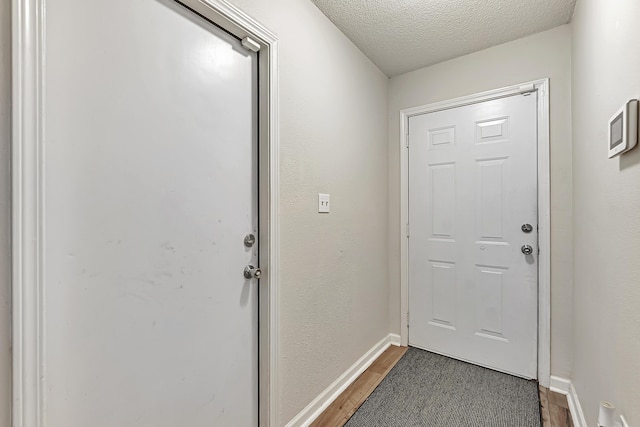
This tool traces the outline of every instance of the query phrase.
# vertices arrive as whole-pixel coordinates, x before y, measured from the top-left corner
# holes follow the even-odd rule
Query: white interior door
[[[537,163],[536,96],[518,95],[412,117],[409,121],[409,314],[409,343],[414,346],[527,378],[537,377]],[[522,224],[531,224],[531,232],[523,231]]]
[[[257,55],[244,49],[239,41],[188,10],[168,0],[47,0],[46,29],[46,145],[45,238],[44,391],[46,425],[72,427],[167,427],[256,426],[258,422],[258,281],[243,278],[243,268],[249,264],[258,265],[258,243],[248,249],[243,242],[246,233],[258,235],[257,174]]]

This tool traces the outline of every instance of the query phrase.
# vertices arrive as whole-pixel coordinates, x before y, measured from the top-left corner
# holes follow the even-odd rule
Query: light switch
[[[318,197],[318,212],[321,213],[329,213],[330,211],[330,195],[328,194],[320,194],[319,192]]]

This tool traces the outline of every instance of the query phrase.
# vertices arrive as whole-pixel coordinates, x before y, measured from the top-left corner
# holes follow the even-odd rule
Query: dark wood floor
[[[400,359],[407,350],[407,347],[391,346],[377,358],[369,368],[362,373],[310,426],[314,427],[342,427],[358,409]],[[543,387],[539,387],[543,427],[573,427],[567,401],[566,396],[551,391]]]

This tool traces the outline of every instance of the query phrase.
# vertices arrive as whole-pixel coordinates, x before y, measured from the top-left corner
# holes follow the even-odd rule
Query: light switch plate
[[[330,195],[328,194],[323,194],[319,193],[318,196],[318,212],[321,213],[329,213],[330,211]]]

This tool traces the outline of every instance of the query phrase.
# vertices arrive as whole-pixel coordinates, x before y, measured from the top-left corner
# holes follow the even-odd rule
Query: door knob
[[[528,245],[523,245],[521,248],[521,252],[526,255],[530,255],[533,253],[533,249],[532,246]]]
[[[245,267],[244,272],[244,277],[247,279],[260,279],[262,273],[260,268],[257,268],[251,265],[249,265]]]

